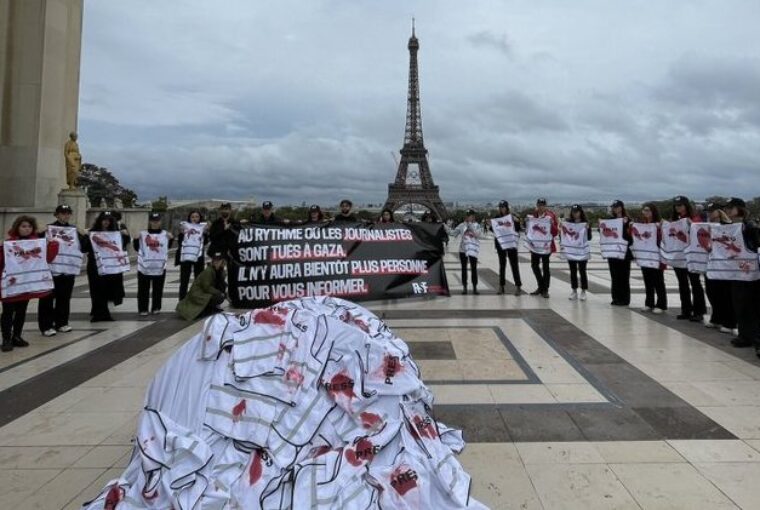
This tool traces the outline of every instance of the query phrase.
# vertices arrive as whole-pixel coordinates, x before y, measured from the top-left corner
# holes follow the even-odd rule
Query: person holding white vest
[[[522,285],[518,260],[518,243],[521,227],[519,218],[511,214],[509,204],[506,200],[502,200],[499,204],[499,218],[495,218],[491,220],[492,228],[494,235],[494,242],[499,262],[499,294],[505,294],[506,276],[505,278],[507,259],[508,259],[516,289],[514,295],[519,296],[524,292],[520,289]]]
[[[69,332],[73,330],[69,324],[70,304],[76,277],[80,274],[83,258],[82,247],[86,242],[86,236],[78,230],[76,226],[69,224],[73,212],[70,206],[64,204],[58,206],[55,210],[56,221],[48,225],[46,231],[47,239],[57,241],[59,248],[56,258],[51,262],[50,266],[53,277],[54,288],[53,292],[39,300],[38,309],[38,326],[43,335],[47,337],[53,336],[60,332]]]
[[[586,293],[588,288],[587,263],[590,258],[590,242],[593,236],[584,211],[580,204],[576,204],[571,207],[570,216],[562,225],[560,234],[561,246],[561,251],[570,268],[571,284],[572,291],[568,299],[585,301],[587,297]],[[579,284],[578,277],[580,273],[580,297],[578,291]]]
[[[99,214],[89,232],[89,239],[83,251],[88,252],[87,272],[90,295],[92,305],[90,314],[91,322],[114,321],[107,305],[110,301],[116,306],[121,304],[125,295],[123,279],[123,272],[129,271],[129,262],[126,252],[130,239],[129,233],[125,230],[120,230],[114,216],[111,211],[104,211]],[[106,233],[109,237],[97,235],[101,233]],[[109,266],[105,265],[107,256]],[[99,244],[93,247],[93,243]]]
[[[647,203],[642,206],[641,213],[641,222],[631,224],[630,229],[632,240],[632,251],[635,259],[641,270],[645,287],[645,306],[642,311],[648,311],[661,315],[667,308],[667,295],[664,278],[664,270],[666,266],[661,262],[660,247],[662,240],[662,231],[660,227],[661,217],[655,204]]]
[[[709,328],[719,328],[720,333],[733,334],[736,328],[736,319],[732,301],[730,280],[710,278],[706,273],[707,269],[705,267],[705,291],[711,307],[711,316],[705,326]],[[712,202],[707,204],[708,222],[707,226],[716,225],[725,225],[733,223],[724,211],[722,204]],[[696,232],[696,238],[690,241],[696,243],[707,253],[708,259],[711,248],[710,229],[706,228],[701,232]]]
[[[749,215],[745,201],[739,198],[731,198],[726,206],[726,212],[733,223],[741,225],[740,235],[733,241],[729,241],[728,247],[736,254],[734,260],[738,261],[738,269],[729,274],[731,281],[732,300],[737,321],[738,331],[738,336],[731,341],[732,345],[736,347],[749,347],[753,345],[760,356],[760,350],[758,342],[760,334],[760,270],[758,266],[758,250],[760,246],[760,230],[755,222],[749,219]],[[713,236],[713,249],[717,240]]]
[[[459,248],[459,253],[461,268],[461,276],[463,289],[462,294],[466,295],[468,293],[467,280],[467,266],[470,265],[473,294],[479,294],[477,289],[478,279],[477,268],[480,245],[480,239],[482,236],[482,230],[480,225],[475,219],[476,214],[474,210],[468,210],[466,214],[464,222],[460,223],[454,230],[447,227],[447,233],[452,237],[461,236]]]
[[[550,272],[550,256],[557,251],[554,238],[559,232],[558,223],[555,213],[547,208],[547,199],[539,198],[536,203],[536,209],[533,215],[529,215],[526,220],[526,237],[527,245],[531,253],[531,267],[537,282],[537,289],[531,295],[539,295],[549,299],[549,288],[551,279]]]
[[[205,246],[208,242],[208,226],[199,210],[191,210],[187,217],[187,221],[181,223],[177,240],[178,246],[175,255],[174,265],[180,267],[180,276],[179,299],[181,300],[186,296],[189,286],[191,273],[196,279],[205,267]]]
[[[162,219],[160,213],[152,212],[149,216],[148,229],[141,231],[139,237],[133,240],[133,246],[138,255],[138,291],[137,296],[139,316],[148,316],[150,303],[150,314],[157,314],[161,311],[168,253],[173,241],[173,236],[162,228]],[[148,302],[152,295],[152,303]]]
[[[681,313],[676,317],[680,320],[690,320],[694,322],[702,322],[704,314],[706,314],[706,305],[704,292],[699,274],[688,271],[685,262],[685,256],[682,251],[678,254],[683,258],[676,260],[669,260],[668,253],[663,253],[667,262],[674,270],[678,281],[681,304]],[[691,203],[686,196],[676,196],[674,200],[671,218],[673,223],[663,225],[668,231],[663,233],[663,244],[671,240],[675,246],[682,247],[688,243],[688,227],[691,222],[701,222],[701,217],[694,213]],[[680,228],[684,223],[687,227],[684,237],[684,229]]]
[[[611,206],[612,218],[622,221],[622,232],[619,233],[615,232],[616,240],[621,241],[625,241],[625,254],[620,258],[611,257],[607,259],[610,273],[611,283],[611,306],[629,306],[631,294],[630,287],[630,275],[631,263],[633,256],[629,246],[632,244],[631,234],[629,229],[631,221],[626,211],[624,204],[621,200],[615,200]],[[603,238],[606,234],[600,223],[600,234]]]
[[[45,297],[53,291],[53,278],[49,265],[58,253],[59,246],[56,241],[47,241],[44,235],[37,234],[38,227],[35,217],[23,215],[15,219],[5,241],[0,246],[0,301],[2,301],[2,313],[0,317],[0,329],[2,333],[2,345],[0,349],[4,352],[12,351],[14,347],[26,347],[30,344],[21,337],[26,317],[29,300]]]

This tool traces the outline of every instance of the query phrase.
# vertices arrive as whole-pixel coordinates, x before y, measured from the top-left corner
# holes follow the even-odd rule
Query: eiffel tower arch
[[[385,207],[395,211],[406,204],[419,204],[429,209],[441,220],[446,220],[449,216],[440,197],[439,188],[434,184],[427,156],[428,152],[424,145],[420,100],[417,54],[420,47],[413,23],[411,36],[408,43],[408,49],[410,54],[409,77],[405,134],[403,146],[400,152],[401,156],[395,180],[388,188],[388,197],[385,203]]]

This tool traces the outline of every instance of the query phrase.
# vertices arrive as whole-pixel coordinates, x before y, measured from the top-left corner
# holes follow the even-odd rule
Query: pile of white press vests
[[[148,508],[153,509],[437,509],[486,508],[470,497],[471,480],[454,456],[464,448],[461,432],[446,427],[432,416],[433,396],[424,385],[406,344],[370,311],[342,299],[323,297],[297,300],[240,315],[218,314],[207,320],[202,331],[180,348],[158,372],[148,391],[139,422],[132,460],[121,478],[110,482],[98,498],[84,506],[87,510]]]

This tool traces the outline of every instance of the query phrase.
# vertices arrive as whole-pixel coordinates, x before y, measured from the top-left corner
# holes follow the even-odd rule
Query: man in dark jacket
[[[239,226],[232,216],[231,203],[222,203],[219,208],[219,217],[211,225],[209,229],[209,245],[207,253],[210,257],[215,253],[221,253],[228,258],[229,251],[234,243]]]
[[[350,222],[354,223],[358,221],[356,216],[351,212],[352,206],[352,202],[347,199],[343,199],[340,203],[340,213],[333,218],[333,222]]]
[[[255,223],[272,225],[276,225],[281,223],[279,219],[275,215],[273,211],[273,205],[271,201],[265,201],[262,205],[262,209],[261,214],[258,219],[251,218],[251,221]]]

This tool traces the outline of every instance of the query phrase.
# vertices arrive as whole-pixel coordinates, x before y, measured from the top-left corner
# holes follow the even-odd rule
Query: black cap
[[[221,252],[214,252],[212,255],[212,259],[217,260],[221,259],[225,259],[224,254]]]
[[[273,205],[271,201],[266,201],[262,203],[262,209],[272,209],[273,207]]]
[[[105,217],[113,217],[114,215],[112,211],[108,210],[101,212],[101,215]]]
[[[573,204],[571,207],[571,212],[581,211],[582,209],[582,208],[580,204]]]
[[[547,201],[546,198],[542,197],[540,198],[538,198],[536,202],[537,205],[547,205]]]
[[[717,210],[721,210],[723,207],[723,205],[717,202],[709,202],[706,206],[706,210],[709,212],[713,212]]]
[[[509,208],[509,204],[508,201],[504,200],[501,200],[498,205],[499,208]]]
[[[612,208],[619,207],[624,207],[624,203],[620,200],[614,200],[611,205]]]
[[[689,203],[689,199],[684,196],[681,195],[674,197],[674,204],[677,205],[688,205]]]
[[[229,202],[225,202],[221,204],[220,203],[219,209],[230,209],[232,208],[230,203]]]
[[[161,220],[161,215],[157,212],[151,212],[149,215],[149,221],[157,221]]]
[[[73,212],[72,207],[66,204],[61,204],[57,206],[55,210],[55,214],[66,213],[71,213]]]
[[[726,203],[726,207],[730,208],[731,207],[737,207],[746,208],[746,203],[743,199],[735,197],[731,197],[727,204]]]
[[[350,199],[344,199],[340,201],[340,206],[342,206],[345,204],[351,206],[353,205]]]
[[[468,209],[466,213],[467,216],[474,215],[476,215],[476,211],[472,209]]]
[[[309,207],[309,211],[312,212],[317,212],[321,211],[321,207],[315,204],[314,204]]]

